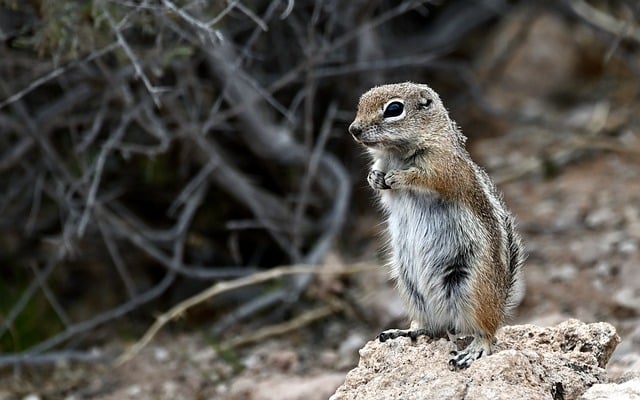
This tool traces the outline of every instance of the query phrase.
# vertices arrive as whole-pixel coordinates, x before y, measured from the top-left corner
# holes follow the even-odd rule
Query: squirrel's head
[[[349,131],[356,141],[373,151],[385,151],[397,153],[411,153],[418,149],[427,149],[431,147],[464,145],[465,138],[459,131],[451,120],[437,93],[427,85],[405,82],[374,87],[361,96],[356,117],[349,127]]]

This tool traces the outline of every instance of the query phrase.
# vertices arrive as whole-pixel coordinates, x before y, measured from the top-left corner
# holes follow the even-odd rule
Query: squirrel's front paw
[[[390,189],[396,189],[406,184],[405,173],[403,170],[392,170],[387,173],[384,177],[384,181]]]
[[[371,170],[368,175],[367,180],[372,189],[379,190],[385,190],[390,189],[390,186],[386,184],[385,180],[385,176],[384,172],[377,170]]]

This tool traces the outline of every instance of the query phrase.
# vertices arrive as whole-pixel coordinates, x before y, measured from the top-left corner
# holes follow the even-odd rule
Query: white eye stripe
[[[406,110],[404,107],[404,100],[400,98],[393,98],[386,102],[382,108],[384,121],[391,122],[403,119],[406,115]]]

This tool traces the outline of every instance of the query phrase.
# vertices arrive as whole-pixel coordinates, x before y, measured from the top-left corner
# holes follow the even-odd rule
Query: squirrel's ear
[[[431,99],[425,98],[421,98],[418,104],[421,109],[429,109],[433,102]]]
[[[432,95],[428,90],[421,90],[420,93],[420,97],[418,103],[421,108],[425,109],[430,107],[433,102]]]

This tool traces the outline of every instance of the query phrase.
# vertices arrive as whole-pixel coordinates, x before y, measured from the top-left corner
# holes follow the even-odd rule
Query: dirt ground
[[[637,146],[635,142],[615,151],[589,148],[577,150],[554,137],[523,131],[500,138],[479,139],[472,143],[472,154],[499,181],[506,200],[518,220],[529,254],[525,269],[526,293],[511,322],[552,325],[568,318],[577,318],[587,322],[606,321],[614,325],[623,339],[611,362],[612,374],[619,373],[629,359],[640,355],[640,276],[637,272],[640,261],[640,179],[640,159],[629,151]],[[216,351],[205,331],[174,333],[165,330],[137,357],[122,367],[58,365],[50,375],[39,375],[37,379],[5,377],[0,399],[123,399],[316,399],[327,398],[343,380],[346,372],[358,362],[357,350],[383,328],[406,323],[401,302],[380,266],[378,272],[367,272],[348,277],[319,278],[310,290],[316,293],[333,291],[351,303],[351,312],[336,313],[300,329],[225,353]],[[361,258],[374,265],[380,265],[378,232],[380,228],[378,215],[372,214],[356,232],[366,244]],[[501,176],[500,171],[512,171],[532,160],[539,159],[540,149],[558,149],[555,154],[574,153],[549,173],[547,168],[535,166],[515,176]],[[121,349],[123,344],[117,343],[95,350],[101,353]],[[338,256],[327,263],[340,263]]]

